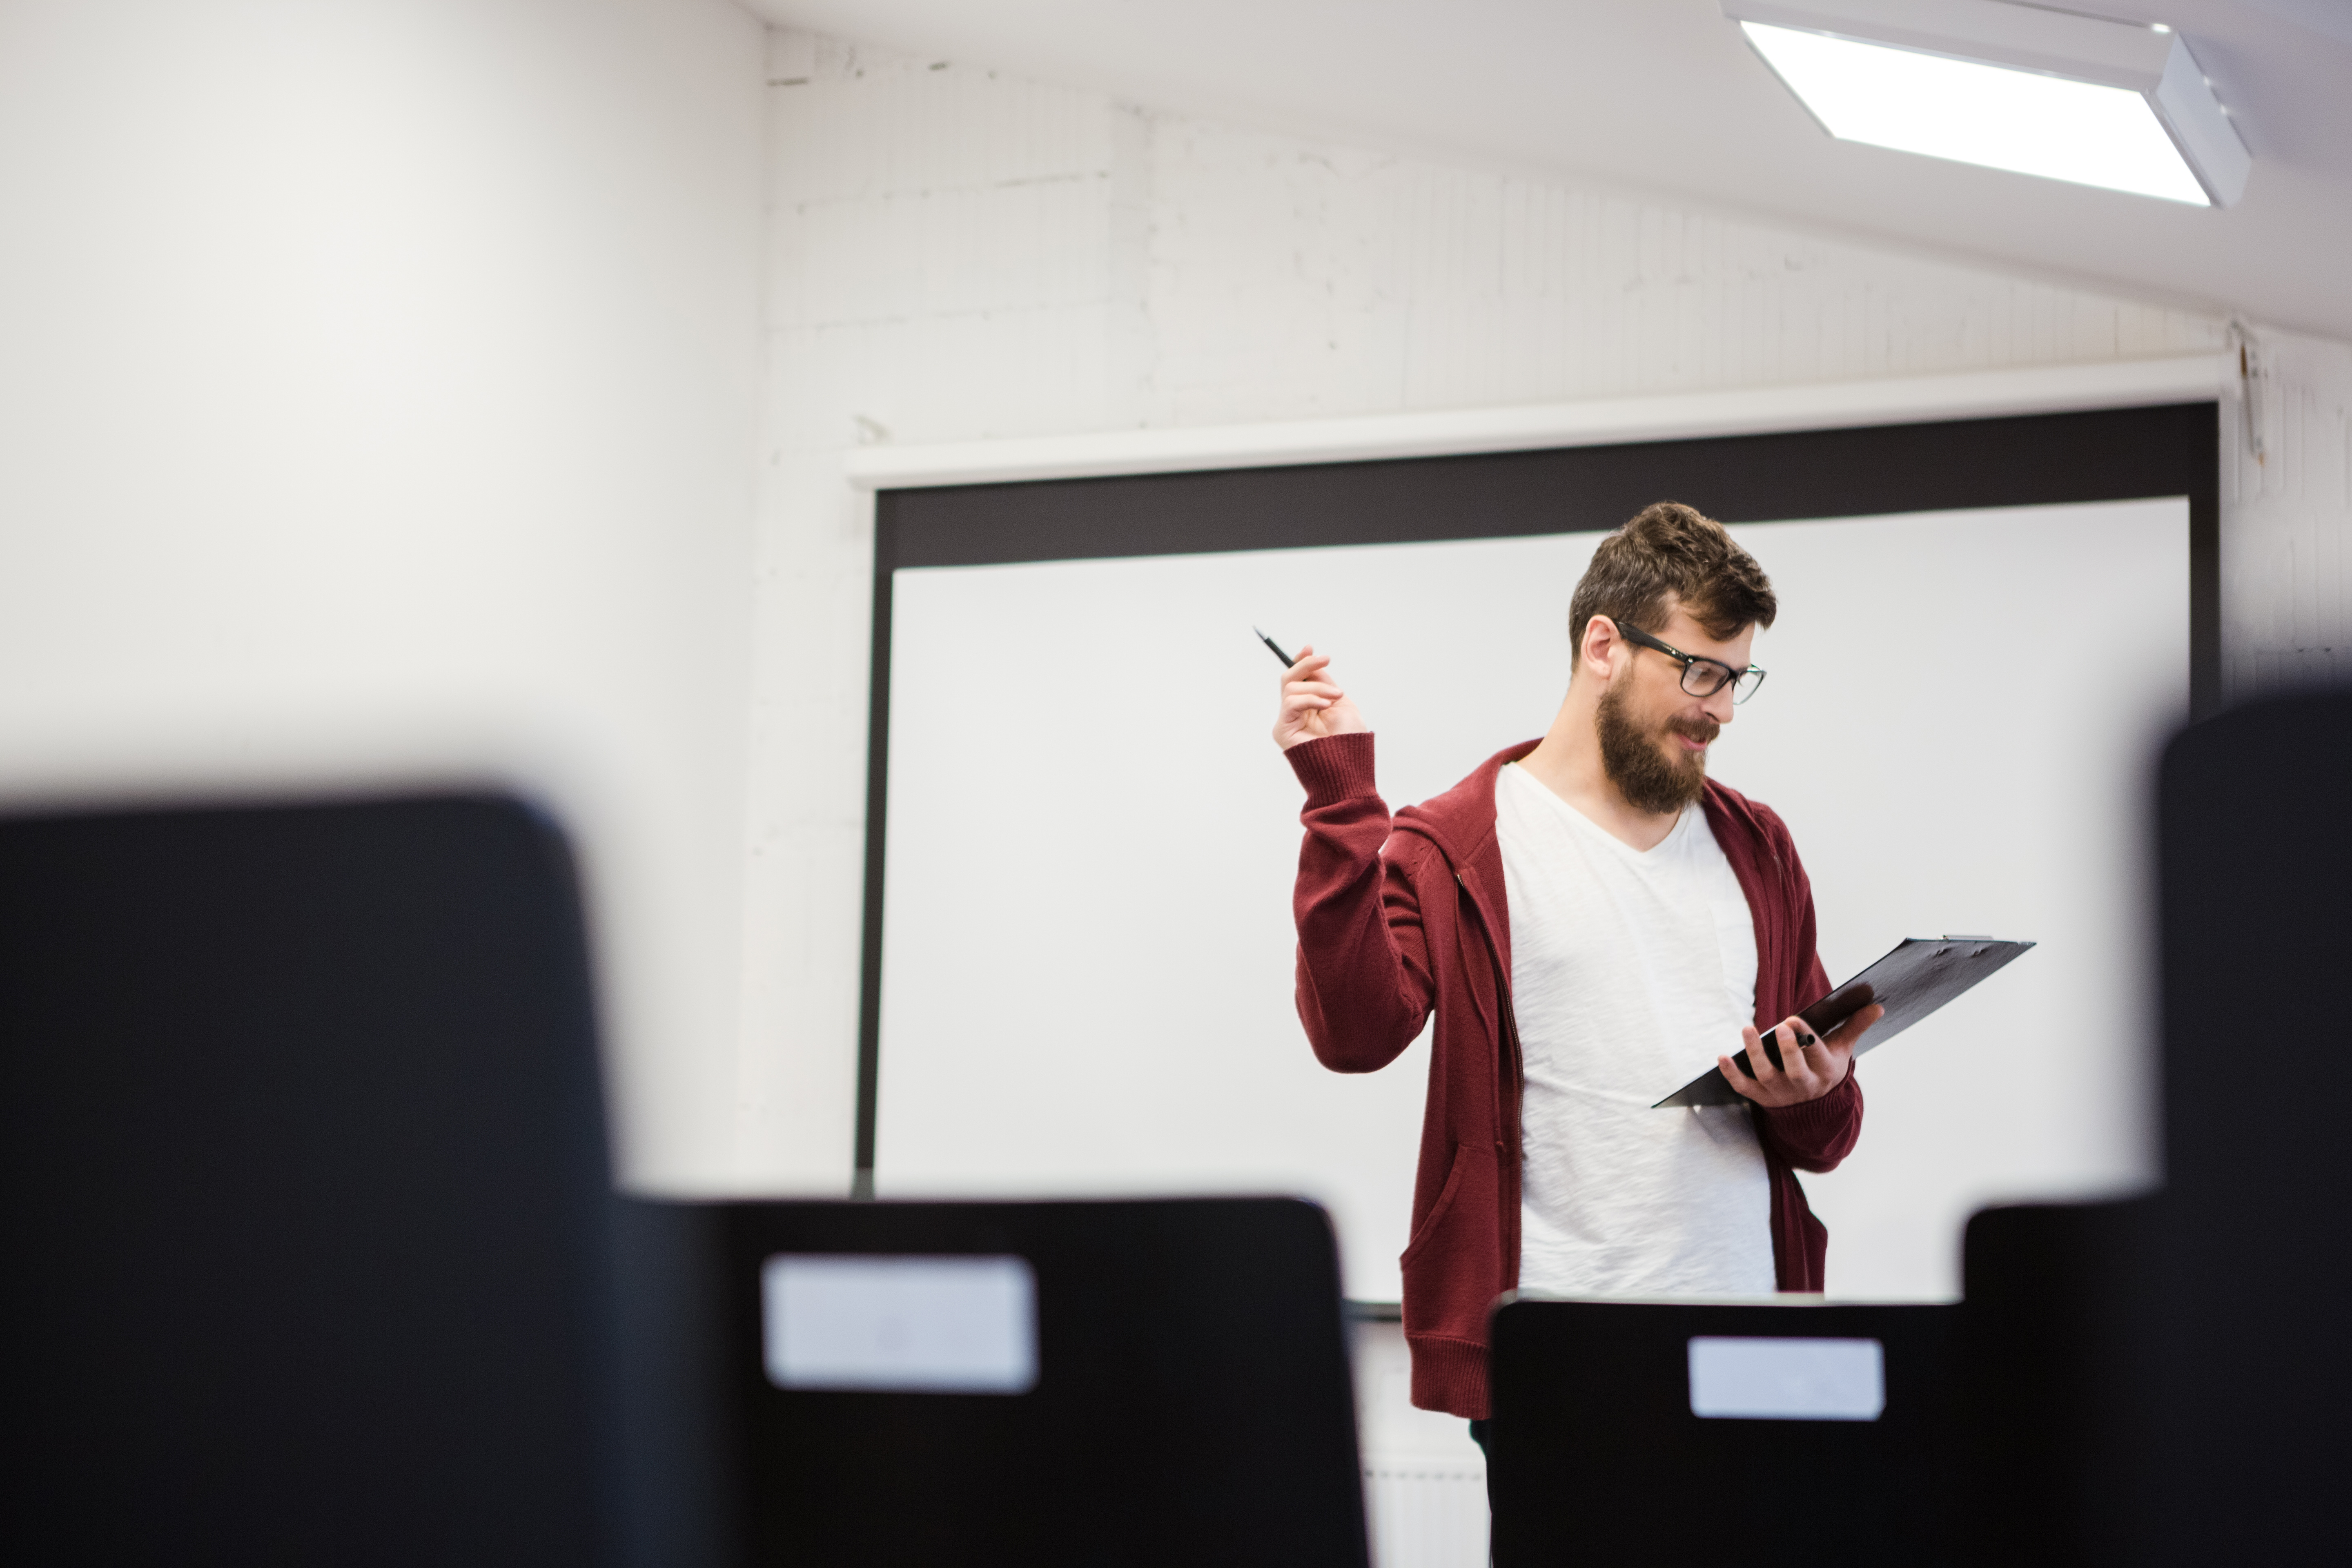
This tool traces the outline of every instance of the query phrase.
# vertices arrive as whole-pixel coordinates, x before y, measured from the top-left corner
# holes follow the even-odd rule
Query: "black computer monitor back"
[[[2152,1342],[2157,1290],[2153,1275],[2161,1199],[2143,1194],[2125,1199],[1999,1206],[1972,1215],[1966,1228],[1958,1357],[1964,1455],[1956,1475],[1966,1500],[1956,1534],[1956,1562],[2004,1563],[2005,1568],[2126,1568],[2149,1562],[2155,1546],[2149,1527],[2153,1428],[2159,1410]]]
[[[2352,931],[2352,692],[2337,690],[2253,702],[2182,732],[2164,755],[2159,800],[2166,1192],[2159,1203],[2163,1284],[2159,1342],[2140,1372],[2160,1394],[2165,1452],[2151,1508],[2161,1562],[2334,1562],[2347,1554],[2337,1489],[2345,1484],[2343,1425],[2352,1403],[2352,1208],[2345,1198],[2347,1145],[2342,1079]]]
[[[14,1563],[587,1563],[614,1555],[616,1461],[610,1440],[607,1157],[580,914],[564,847],[547,825],[512,802],[468,796],[286,807],[64,814],[0,822],[0,1558]]]
[[[1297,1201],[1213,1200],[1089,1203],[792,1203],[725,1205],[730,1375],[736,1393],[757,1562],[883,1568],[1019,1563],[1028,1568],[1106,1564],[1362,1568],[1365,1525],[1335,1248],[1325,1215]],[[765,1358],[762,1274],[773,1258],[849,1256],[1013,1258],[1034,1274],[1034,1385],[1005,1392],[921,1392],[779,1386]]]
[[[1773,1305],[1519,1300],[1498,1309],[1493,1320],[1490,1488],[1494,1502],[1493,1560],[1501,1568],[1580,1563],[1704,1568],[1732,1563],[1793,1568],[1874,1568],[1886,1563],[1939,1563],[1948,1542],[1955,1432],[1954,1308],[1946,1306]],[[1883,1409],[1871,1419],[1746,1418],[1696,1414],[1690,1349],[1693,1340],[1802,1339],[1877,1342],[1883,1352]]]

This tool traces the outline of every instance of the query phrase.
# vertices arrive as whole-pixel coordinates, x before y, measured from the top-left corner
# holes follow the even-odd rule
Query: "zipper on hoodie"
[[[1454,872],[1457,885],[1477,919],[1496,986],[1497,1024],[1507,1047],[1509,1074],[1507,1091],[1503,1097],[1505,1137],[1498,1142],[1498,1176],[1507,1175],[1509,1188],[1503,1218],[1507,1228],[1510,1277],[1516,1281],[1519,1266],[1521,1206],[1519,1132],[1524,1085],[1524,1059],[1515,1017],[1510,984],[1482,907],[1469,892],[1460,871]]]

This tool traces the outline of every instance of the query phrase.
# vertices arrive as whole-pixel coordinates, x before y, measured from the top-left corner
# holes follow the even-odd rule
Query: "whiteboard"
[[[880,1196],[1299,1193],[1333,1213],[1350,1297],[1397,1300],[1428,1058],[1425,1041],[1376,1075],[1339,1076],[1314,1060],[1292,1005],[1299,787],[1269,737],[1280,671],[1249,627],[1327,651],[1377,733],[1380,783],[1391,809],[1444,790],[1503,746],[1542,733],[1565,690],[1569,597],[1600,533],[900,570],[894,581],[875,1184]],[[1716,745],[1714,774],[1782,814],[1814,883],[1823,963],[1841,980],[1907,935],[1988,933],[2037,940],[2042,948],[1860,1065],[1869,1108],[1859,1150],[1837,1173],[1804,1180],[1830,1235],[1829,1289],[1846,1298],[1938,1300],[1958,1295],[1959,1227],[1985,1202],[2125,1191],[2152,1175],[2153,1058],[2142,966],[2147,775],[2158,744],[2188,710],[2189,502],[2171,499],[1778,522],[1733,529],[1775,581],[1781,618],[1755,646],[1769,679]]]

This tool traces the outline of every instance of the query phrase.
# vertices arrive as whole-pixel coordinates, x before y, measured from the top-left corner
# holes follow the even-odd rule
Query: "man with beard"
[[[1720,525],[1688,507],[1660,502],[1602,541],[1570,601],[1570,685],[1546,735],[1503,751],[1447,793],[1391,817],[1374,785],[1373,736],[1323,656],[1307,647],[1286,675],[1275,736],[1307,792],[1297,893],[1297,1006],[1318,1059],[1339,1071],[1371,1071],[1394,1059],[1436,1017],[1410,1242],[1402,1258],[1414,1404],[1468,1417],[1485,1441],[1487,1310],[1504,1290],[1552,1295],[1758,1294],[1822,1289],[1827,1232],[1811,1214],[1795,1172],[1832,1170],[1855,1144],[1864,1109],[1850,1056],[1882,1010],[1873,1006],[1822,1039],[1793,1016],[1831,988],[1817,955],[1811,888],[1780,818],[1706,775],[1707,747],[1763,680],[1749,645],[1778,612],[1769,578]],[[1711,1063],[1722,1068],[1747,1104],[1677,1110],[1650,1108]],[[1759,1028],[1772,1031],[1782,1066],[1760,1048]],[[1732,1061],[1744,1046],[1753,1076]]]

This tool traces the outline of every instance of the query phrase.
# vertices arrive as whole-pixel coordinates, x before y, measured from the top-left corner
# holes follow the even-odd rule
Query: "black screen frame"
[[[1495,538],[1607,531],[1662,498],[1685,501],[1729,524],[2184,496],[2189,503],[2190,718],[2205,719],[2220,708],[2220,405],[2210,399],[2137,407],[1461,455],[887,489],[877,493],[855,1153],[855,1193],[871,1196],[876,1152],[893,595],[898,569]]]

